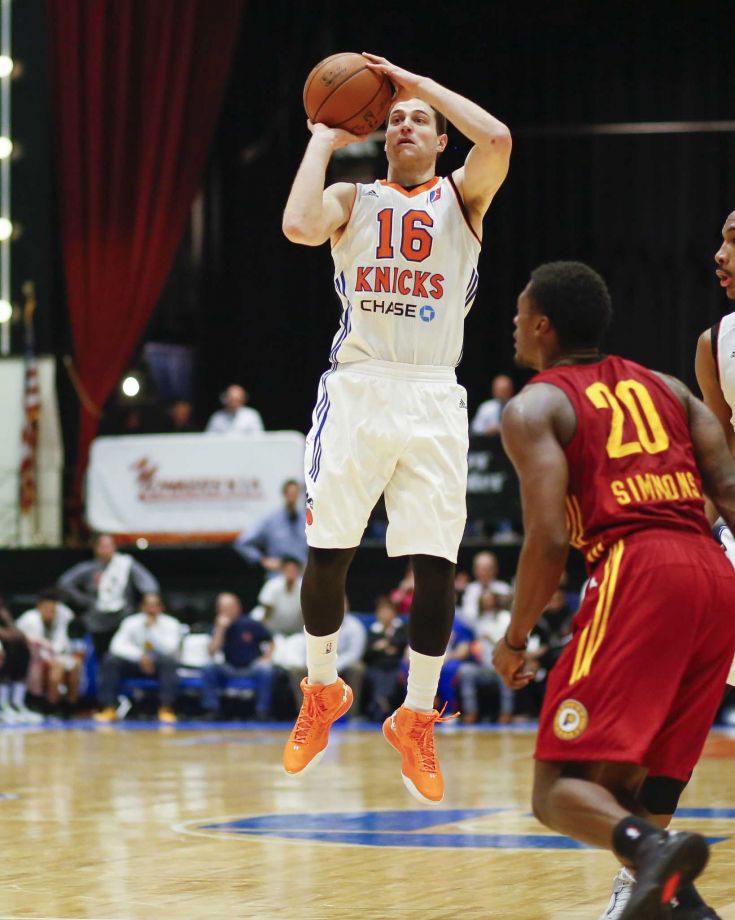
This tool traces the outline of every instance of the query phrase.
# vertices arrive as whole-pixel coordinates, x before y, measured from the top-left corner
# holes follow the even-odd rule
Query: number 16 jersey
[[[529,384],[546,383],[559,387],[568,397],[576,414],[576,432],[564,449],[569,468],[569,485],[566,503],[571,544],[582,551],[590,568],[596,564],[617,541],[645,529],[663,529],[711,536],[705,515],[701,480],[694,456],[688,421],[683,405],[661,378],[639,364],[610,355],[597,363],[552,367],[533,377]]]
[[[340,327],[333,341],[330,357],[334,365],[374,359],[406,364],[455,367],[461,360],[465,317],[473,303],[478,283],[477,262],[481,244],[468,222],[459,193],[451,177],[435,177],[410,191],[384,180],[358,185],[352,211],[344,232],[332,250],[335,267],[335,286],[343,308]]]

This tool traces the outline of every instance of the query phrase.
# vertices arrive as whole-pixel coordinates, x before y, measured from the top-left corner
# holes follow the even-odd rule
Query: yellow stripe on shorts
[[[600,647],[606,633],[609,615],[617,583],[624,548],[623,541],[619,541],[611,548],[604,566],[603,578],[599,588],[598,600],[592,621],[581,632],[571,677],[569,683],[570,685],[589,675],[593,661]]]

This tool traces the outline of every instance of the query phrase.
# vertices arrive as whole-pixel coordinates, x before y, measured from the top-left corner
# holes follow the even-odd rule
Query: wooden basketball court
[[[286,728],[156,728],[128,725],[101,728],[78,722],[78,727],[41,730],[0,730],[0,810],[3,832],[0,918],[126,920],[233,920],[248,918],[296,920],[448,920],[452,918],[519,920],[596,920],[606,905],[616,867],[610,854],[575,847],[542,829],[528,812],[533,731],[442,726],[438,742],[448,786],[445,800],[439,808],[426,809],[409,797],[401,782],[398,757],[374,729],[335,729],[329,751],[315,771],[300,778],[286,777],[279,764]],[[695,828],[718,840],[700,888],[725,920],[735,920],[735,733],[715,733],[682,803],[681,828]]]

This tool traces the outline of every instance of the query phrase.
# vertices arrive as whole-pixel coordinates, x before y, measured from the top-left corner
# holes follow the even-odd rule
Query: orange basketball
[[[306,80],[303,96],[305,110],[312,123],[322,123],[330,127],[341,128],[355,134],[365,135],[380,127],[386,118],[394,93],[393,85],[385,75],[373,71],[366,67],[366,59],[357,53],[344,52],[332,55],[319,62],[312,70]]]

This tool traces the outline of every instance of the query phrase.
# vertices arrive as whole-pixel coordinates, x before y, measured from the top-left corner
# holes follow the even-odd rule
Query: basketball
[[[364,57],[356,53],[345,52],[332,55],[319,62],[307,76],[303,96],[305,110],[312,123],[322,123],[330,127],[343,129],[357,135],[366,135],[380,127],[386,118],[394,93],[393,85],[387,77],[368,68]]]

